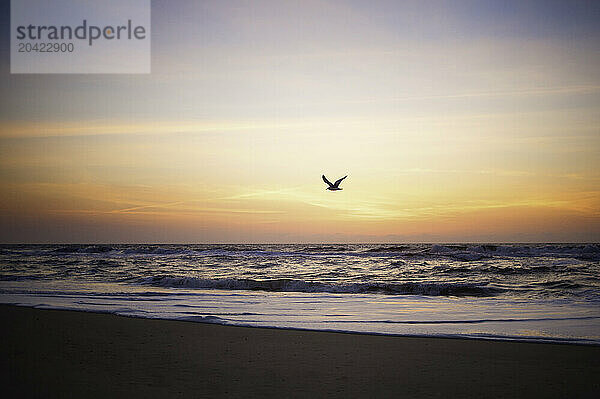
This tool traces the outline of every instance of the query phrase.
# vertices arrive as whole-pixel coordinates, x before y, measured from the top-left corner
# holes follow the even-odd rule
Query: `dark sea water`
[[[0,302],[45,308],[106,312],[137,317],[163,318],[227,324],[414,335],[553,341],[600,344],[600,244],[397,244],[348,244],[320,245],[310,244],[268,245],[108,245],[0,245]]]

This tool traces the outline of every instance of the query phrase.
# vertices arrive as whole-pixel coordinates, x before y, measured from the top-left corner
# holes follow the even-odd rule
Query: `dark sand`
[[[2,385],[3,397],[100,397],[104,398],[123,397],[393,397],[403,398],[430,397],[452,398],[521,397],[565,398],[600,397],[600,347],[590,346],[523,343],[456,339],[397,337],[236,327],[186,322],[127,318],[112,315],[34,309],[0,305],[2,324],[0,341]]]

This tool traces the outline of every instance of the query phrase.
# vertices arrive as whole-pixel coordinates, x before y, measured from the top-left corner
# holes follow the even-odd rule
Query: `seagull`
[[[339,188],[340,183],[348,176],[344,176],[344,177],[339,179],[333,184],[324,176],[326,175],[322,175],[322,178],[323,180],[328,186],[327,190],[336,191],[342,190],[342,188]]]

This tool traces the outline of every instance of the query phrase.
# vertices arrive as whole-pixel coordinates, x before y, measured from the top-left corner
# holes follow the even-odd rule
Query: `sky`
[[[152,1],[152,74],[143,75],[11,75],[9,55],[9,3],[3,0],[0,10],[0,242],[105,242],[178,242],[598,242],[600,235],[600,23],[600,1],[185,1]],[[348,174],[340,192],[326,191],[321,174],[333,181]]]

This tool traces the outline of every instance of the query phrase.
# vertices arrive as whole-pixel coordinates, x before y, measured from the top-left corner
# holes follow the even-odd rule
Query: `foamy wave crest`
[[[499,288],[480,286],[473,284],[443,283],[416,283],[412,282],[400,283],[365,283],[337,284],[307,281],[292,279],[278,279],[262,280],[226,278],[218,279],[210,279],[191,277],[161,276],[138,279],[135,284],[148,285],[159,287],[197,289],[241,290],[265,291],[274,292],[306,292],[311,293],[318,292],[343,294],[366,293],[376,293],[392,295],[416,295],[439,296],[492,296],[504,292]]]

